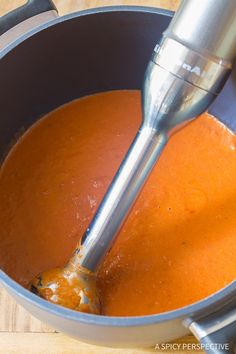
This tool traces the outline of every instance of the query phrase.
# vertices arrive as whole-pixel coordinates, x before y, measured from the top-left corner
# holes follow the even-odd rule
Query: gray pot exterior
[[[121,326],[101,325],[94,323],[84,322],[80,322],[78,315],[78,320],[68,318],[50,312],[44,309],[39,307],[33,303],[29,303],[27,300],[20,298],[16,292],[9,291],[16,301],[37,318],[46,323],[57,330],[77,339],[91,344],[114,347],[145,347],[154,346],[158,343],[173,340],[189,333],[189,330],[184,327],[180,318],[174,320],[161,322],[148,325],[130,326]]]

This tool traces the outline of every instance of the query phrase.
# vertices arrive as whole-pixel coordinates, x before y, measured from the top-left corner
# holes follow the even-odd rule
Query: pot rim
[[[236,294],[236,281],[234,281],[226,287],[211,295],[199,301],[184,307],[174,310],[158,314],[141,316],[120,317],[88,314],[79,312],[56,305],[45,300],[32,293],[20,285],[0,269],[0,281],[4,286],[12,294],[16,293],[19,298],[28,302],[33,306],[35,306],[54,315],[85,324],[92,324],[104,326],[119,327],[136,326],[149,325],[162,322],[186,317],[190,317],[197,312],[207,310],[209,306],[223,304],[226,299]],[[144,12],[157,14],[170,17],[173,16],[174,12],[167,10],[158,8],[141,6],[124,6],[119,6],[100,7],[77,12],[56,18],[49,22],[41,25],[33,29],[26,34],[17,39],[0,52],[0,60],[17,46],[35,34],[59,23],[84,16],[91,15],[99,15],[100,13],[121,12]]]
[[[7,46],[7,47],[0,51],[0,60],[13,49],[20,44],[30,37],[37,33],[47,29],[48,28],[63,22],[84,16],[91,15],[98,15],[102,13],[123,12],[133,12],[152,13],[170,17],[173,17],[174,11],[169,10],[165,9],[145,6],[139,6],[125,5],[127,6],[119,5],[113,6],[107,6],[88,9],[86,10],[78,11],[55,18],[34,28],[21,36]]]
[[[0,281],[4,286],[12,295],[16,292],[17,296],[35,306],[54,315],[78,322],[81,322],[87,324],[93,324],[112,327],[124,327],[149,325],[162,322],[183,318],[188,318],[200,311],[208,310],[209,306],[224,304],[224,302],[228,297],[236,294],[236,281],[234,281],[226,287],[211,295],[199,301],[184,307],[178,309],[157,314],[141,316],[112,316],[98,315],[83,313],[60,306],[49,302],[37,296],[16,282],[1,270],[0,271]]]

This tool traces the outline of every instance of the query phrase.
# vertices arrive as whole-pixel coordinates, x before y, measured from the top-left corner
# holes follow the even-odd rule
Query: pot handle
[[[223,308],[203,318],[191,321],[188,326],[191,331],[200,342],[202,347],[207,354],[236,354],[236,307],[234,302],[228,309]]]
[[[49,11],[57,11],[57,10],[54,4],[51,0],[28,0],[26,4],[16,9],[5,15],[0,18],[0,36],[7,31],[22,22],[36,15]]]
[[[1,17],[0,18],[0,51],[6,47],[9,44],[18,38],[32,29],[52,19],[57,17],[57,9],[52,0],[28,0],[26,4],[16,9]]]

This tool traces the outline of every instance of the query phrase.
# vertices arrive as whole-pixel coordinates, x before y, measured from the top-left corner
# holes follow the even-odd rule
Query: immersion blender
[[[31,282],[30,289],[40,296],[55,303],[81,311],[96,313],[101,313],[100,303],[96,288],[96,271],[113,243],[124,221],[132,207],[140,191],[157,161],[171,134],[176,130],[205,111],[220,92],[230,72],[236,53],[236,0],[183,0],[168,28],[164,33],[160,42],[155,48],[145,74],[142,96],[143,114],[143,120],[139,130],[93,219],[82,238],[81,242],[66,266],[42,273]]]

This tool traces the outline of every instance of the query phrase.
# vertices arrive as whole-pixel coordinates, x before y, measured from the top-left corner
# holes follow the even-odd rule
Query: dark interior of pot
[[[159,39],[170,21],[171,17],[148,11],[143,12],[118,11],[91,14],[65,21],[38,33],[18,46],[0,61],[0,73],[3,90],[0,98],[1,112],[0,133],[1,151],[5,151],[16,134],[29,126],[41,116],[67,102],[79,97],[98,92],[117,89],[140,89],[142,84],[144,71],[155,44]]]

